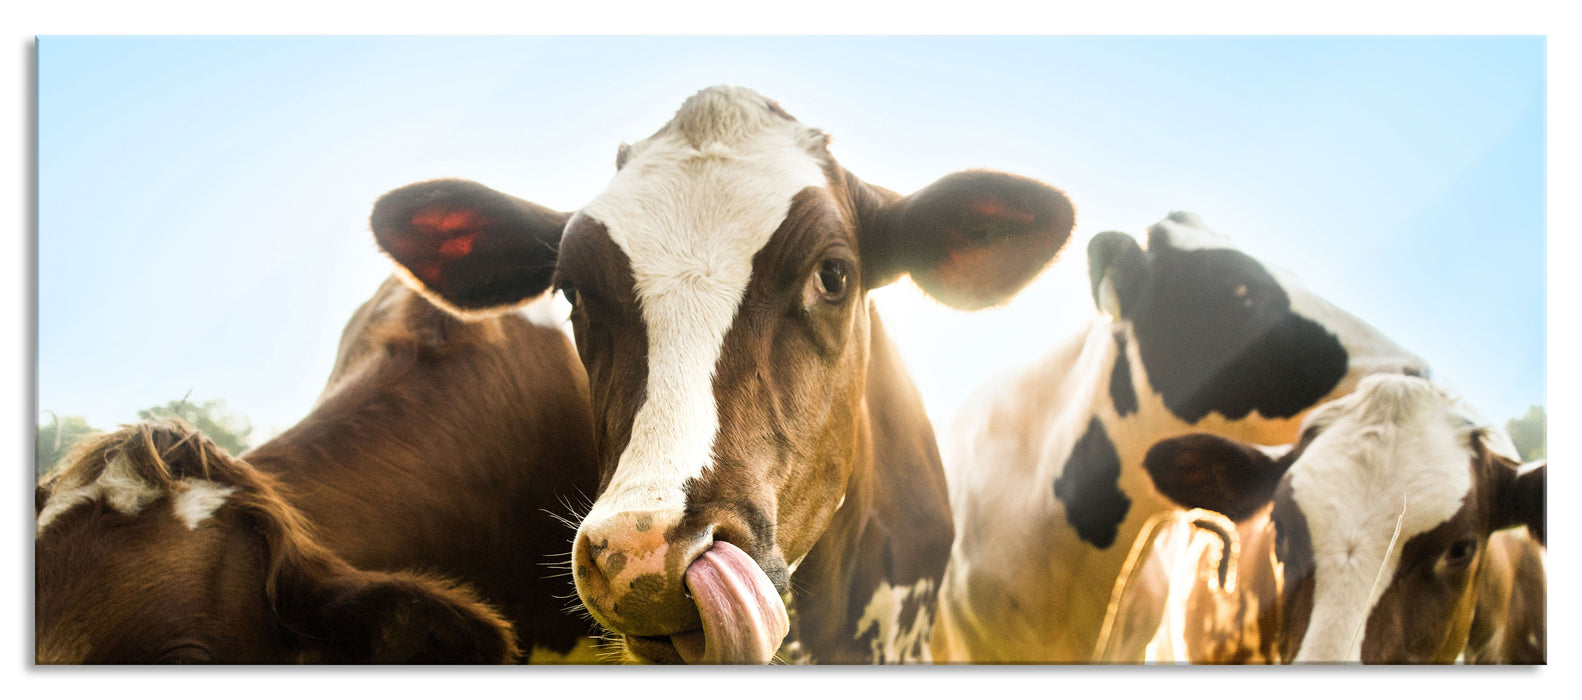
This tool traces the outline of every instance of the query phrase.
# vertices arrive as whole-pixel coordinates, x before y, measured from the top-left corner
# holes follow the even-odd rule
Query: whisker
[[[1400,534],[1407,508],[1407,500],[1404,495],[1402,510],[1397,519],[1394,531],[1380,564],[1366,601],[1372,601],[1387,564]],[[1366,606],[1358,622],[1344,658],[1350,660],[1368,616]]]

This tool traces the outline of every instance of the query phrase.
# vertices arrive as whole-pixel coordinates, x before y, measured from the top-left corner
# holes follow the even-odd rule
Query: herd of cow
[[[229,455],[184,423],[139,423],[82,443],[36,486],[35,657],[37,663],[597,663],[1036,663],[1143,662],[1158,637],[1176,638],[1178,659],[1202,662],[1546,663],[1545,463],[1521,465],[1507,439],[1433,381],[1426,362],[1213,234],[1194,214],[1174,213],[1149,228],[1145,247],[1126,233],[1099,233],[1086,248],[1095,313],[1082,332],[1035,364],[981,389],[937,435],[867,293],[908,274],[933,299],[966,311],[1002,304],[1055,260],[1076,224],[1064,193],[1029,178],[985,170],[953,173],[907,197],[858,179],[830,156],[827,137],[748,89],[714,87],[696,94],[651,138],[620,148],[610,186],[576,213],[560,213],[465,180],[432,180],[391,191],[373,207],[371,230],[397,270],[348,322],[325,390],[302,422],[243,455]],[[1191,508],[1213,513],[1215,547],[1188,549],[1153,525]],[[570,302],[573,339],[536,313],[557,293]],[[1165,605],[1187,585],[1186,606]]]

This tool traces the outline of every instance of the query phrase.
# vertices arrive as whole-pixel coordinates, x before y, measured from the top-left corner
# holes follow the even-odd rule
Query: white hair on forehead
[[[607,235],[627,255],[649,344],[646,399],[633,418],[630,437],[610,484],[584,522],[596,522],[604,515],[625,510],[679,510],[683,504],[683,484],[709,467],[719,421],[711,381],[725,336],[749,285],[753,259],[783,222],[798,191],[827,185],[822,159],[809,149],[810,131],[749,89],[712,87],[691,97],[668,126],[628,150],[627,159],[605,190],[579,212],[604,224]]]
[[[1403,375],[1376,375],[1364,379],[1354,393],[1321,409],[1324,429],[1289,470],[1292,495],[1307,522],[1315,564],[1312,620],[1296,661],[1359,661],[1360,645],[1353,642],[1359,621],[1367,618],[1389,580],[1399,564],[1401,544],[1452,519],[1473,487],[1468,438],[1475,427],[1452,396],[1427,380]]]

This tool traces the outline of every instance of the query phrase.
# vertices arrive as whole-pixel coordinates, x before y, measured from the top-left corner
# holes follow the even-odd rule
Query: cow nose
[[[573,549],[573,574],[579,597],[596,619],[617,632],[646,636],[667,635],[697,628],[700,616],[682,584],[687,566],[712,545],[712,528],[680,530],[682,511],[629,511],[589,517],[580,527]]]

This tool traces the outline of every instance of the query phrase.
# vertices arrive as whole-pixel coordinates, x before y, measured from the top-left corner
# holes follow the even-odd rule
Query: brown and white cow
[[[1304,411],[1351,390],[1362,376],[1376,372],[1425,372],[1422,362],[1361,321],[1308,291],[1290,276],[1232,247],[1193,214],[1176,212],[1150,227],[1146,250],[1126,233],[1100,232],[1088,244],[1091,291],[1099,312],[1070,340],[1036,363],[989,383],[964,403],[940,438],[958,536],[942,592],[934,656],[948,662],[1085,663],[1094,660],[1115,583],[1144,522],[1177,506],[1157,492],[1142,465],[1145,452],[1158,440],[1194,431],[1277,444],[1293,440]],[[1104,660],[1140,662],[1161,610],[1154,604],[1152,613],[1134,615],[1127,640],[1108,649]],[[1159,560],[1148,559],[1140,576],[1162,579]]]
[[[481,311],[538,293],[552,283],[571,301],[578,349],[589,372],[601,477],[598,499],[581,523],[574,551],[575,581],[584,606],[640,661],[873,663],[927,660],[935,598],[954,532],[931,423],[866,294],[908,273],[934,298],[966,310],[997,304],[1015,293],[1053,259],[1073,229],[1073,210],[1062,192],[1027,178],[988,171],[956,172],[907,197],[867,184],[840,166],[827,150],[828,138],[751,90],[715,86],[688,98],[670,122],[644,141],[619,149],[616,175],[605,190],[575,214],[559,214],[463,180],[420,183],[392,192],[375,207],[375,232],[381,245],[438,299],[459,309]]]
[[[1185,506],[1209,508],[1250,523],[1265,517],[1273,527],[1256,529],[1257,538],[1246,543],[1246,561],[1273,582],[1274,596],[1258,585],[1216,610],[1202,609],[1215,601],[1198,597],[1188,617],[1235,620],[1213,651],[1257,648],[1260,659],[1302,663],[1546,663],[1545,463],[1518,465],[1507,440],[1427,379],[1380,374],[1363,380],[1356,392],[1310,412],[1296,445],[1273,450],[1205,433],[1164,440],[1149,450],[1145,463],[1163,493]]]
[[[433,305],[392,276],[346,325],[330,381],[309,415],[290,429],[236,459],[184,425],[139,425],[111,434],[39,484],[35,549],[37,658],[40,663],[506,662],[594,660],[593,628],[580,610],[566,610],[573,590],[562,567],[573,533],[556,516],[592,494],[597,485],[585,375],[565,334],[514,313],[463,321]]]

